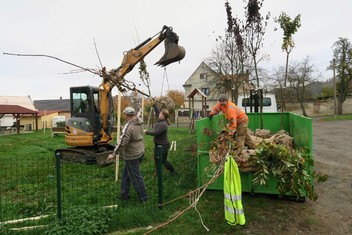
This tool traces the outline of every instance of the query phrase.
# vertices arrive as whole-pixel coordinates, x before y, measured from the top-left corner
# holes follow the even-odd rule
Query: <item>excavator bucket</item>
[[[178,45],[177,41],[167,38],[166,38],[164,42],[165,48],[165,52],[163,56],[161,57],[159,61],[154,64],[164,67],[171,63],[176,62],[182,60],[185,56],[186,53],[184,47]]]

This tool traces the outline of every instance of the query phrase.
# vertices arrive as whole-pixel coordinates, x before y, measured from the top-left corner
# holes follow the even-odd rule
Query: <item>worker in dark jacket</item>
[[[157,158],[160,153],[157,152],[158,146],[161,146],[161,151],[162,163],[171,173],[175,173],[175,169],[174,168],[167,160],[168,152],[170,145],[168,138],[168,127],[170,124],[168,119],[169,113],[166,109],[162,109],[160,112],[156,104],[153,105],[155,113],[158,117],[158,121],[155,125],[154,131],[149,131],[145,130],[145,134],[148,135],[155,136],[153,137],[154,145],[154,157],[155,163],[157,162]]]

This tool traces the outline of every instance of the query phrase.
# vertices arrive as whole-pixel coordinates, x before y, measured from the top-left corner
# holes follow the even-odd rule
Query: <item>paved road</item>
[[[320,184],[316,184],[316,191],[318,194],[318,200],[314,203],[314,207],[317,217],[317,221],[319,221],[327,226],[330,234],[352,234],[352,120],[322,122],[317,118],[313,118],[313,155],[315,162],[315,170],[328,175],[329,177],[328,181]]]

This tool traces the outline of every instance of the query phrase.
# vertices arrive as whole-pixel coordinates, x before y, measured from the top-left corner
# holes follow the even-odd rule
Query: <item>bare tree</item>
[[[239,55],[239,51],[236,49],[237,47],[233,40],[229,37],[224,39],[220,39],[220,44],[212,52],[211,56],[207,60],[208,65],[217,73],[217,77],[216,77],[209,82],[213,87],[211,92],[219,94],[222,93],[227,94],[235,102],[237,101],[239,90],[244,81],[249,77],[242,73],[243,69],[242,63],[240,60],[241,55]]]
[[[227,1],[225,5],[227,16],[227,24],[228,26],[224,37],[220,36],[216,37],[218,43],[216,47],[212,52],[211,56],[207,60],[208,65],[219,75],[210,82],[213,87],[212,92],[219,93],[224,93],[231,97],[234,102],[237,102],[240,87],[242,86],[244,81],[248,79],[248,72],[250,68],[250,63],[247,49],[245,48],[243,36],[244,32],[244,24],[237,18],[232,17],[232,10],[230,5]]]
[[[299,102],[302,112],[304,116],[307,116],[304,105],[304,103],[306,100],[310,95],[309,89],[307,89],[307,85],[317,80],[317,78],[313,76],[316,71],[315,66],[311,63],[311,59],[307,56],[303,61],[298,63],[296,62],[291,63],[290,67],[289,68],[289,73],[288,77],[289,87],[292,94],[297,100]]]
[[[273,93],[279,98],[278,101],[278,105],[280,100],[281,102],[281,95],[280,95],[284,84],[285,74],[285,67],[281,65],[274,68],[270,71],[270,77],[269,81],[272,88],[273,86]],[[280,108],[281,110],[281,106],[279,106]]]
[[[339,40],[334,43],[333,48],[333,61],[331,61],[331,67],[336,69],[337,75],[336,73],[338,79],[337,86],[338,97],[337,112],[339,114],[343,114],[343,104],[347,97],[347,96],[351,94],[352,90],[352,45],[350,41],[346,38],[341,38],[340,36]]]
[[[244,22],[237,17],[232,17],[232,9],[228,1],[226,1],[225,5],[227,17],[227,28],[224,37],[217,37],[218,44],[215,50],[212,51],[212,55],[208,58],[207,63],[213,70],[217,72],[219,76],[214,79],[211,85],[214,87],[212,91],[219,93],[226,93],[233,101],[237,102],[239,91],[243,86],[244,82],[249,83],[249,74],[255,71],[255,78],[258,88],[259,86],[259,77],[260,69],[258,66],[259,62],[267,58],[266,56],[258,56],[258,52],[261,47],[266,26],[266,22],[269,18],[269,14],[265,17],[265,22],[259,11],[264,1],[250,0],[246,8],[246,21]]]
[[[256,81],[256,85],[259,89],[260,83],[258,69],[258,65],[260,61],[258,58],[258,52],[263,46],[264,35],[266,30],[267,22],[271,16],[269,11],[265,17],[265,18],[261,15],[260,10],[262,7],[264,0],[249,0],[246,9],[246,14],[245,12],[246,20],[245,30],[246,34],[246,41],[245,45],[249,52],[253,60],[253,63]]]
[[[238,60],[240,65],[240,73],[244,74],[245,70],[245,61],[247,60],[248,56],[247,52],[245,50],[245,37],[244,39],[245,28],[243,23],[238,17],[234,18],[232,15],[232,9],[228,1],[225,4],[227,16],[227,24],[228,26],[226,35],[227,39],[228,40],[232,40],[235,44],[238,51]]]

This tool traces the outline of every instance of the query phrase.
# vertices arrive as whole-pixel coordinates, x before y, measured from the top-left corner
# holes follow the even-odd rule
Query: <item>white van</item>
[[[273,94],[265,94],[263,98],[263,113],[276,112],[278,112],[278,109],[275,95]],[[250,97],[245,97],[242,95],[241,94],[238,98],[237,106],[239,107],[247,113],[254,112],[255,112],[254,102],[252,99],[252,112],[251,109]],[[258,108],[258,112],[260,112],[260,108]]]

